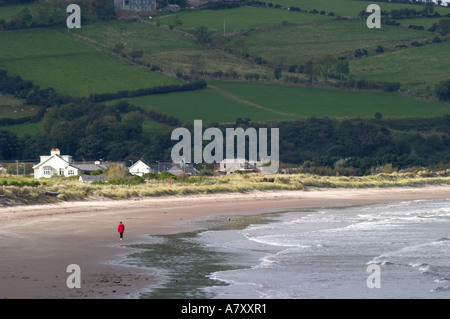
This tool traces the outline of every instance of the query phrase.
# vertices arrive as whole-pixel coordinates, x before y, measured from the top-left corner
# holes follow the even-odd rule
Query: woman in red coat
[[[118,226],[118,231],[120,235],[120,240],[124,239],[123,238],[123,234],[125,229],[125,227],[122,223],[121,221]]]

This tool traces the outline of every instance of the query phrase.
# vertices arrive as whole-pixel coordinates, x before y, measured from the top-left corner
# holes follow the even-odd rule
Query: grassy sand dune
[[[30,186],[26,179],[13,183],[14,177],[6,177],[0,178],[0,182],[8,185],[0,186],[0,205],[8,206],[18,204],[33,204],[53,202],[83,200],[104,198],[111,199],[122,199],[167,196],[178,196],[199,194],[230,193],[243,193],[253,191],[301,190],[329,188],[373,188],[415,186],[450,184],[450,170],[438,172],[419,171],[414,173],[403,173],[381,174],[366,176],[322,176],[307,174],[300,174],[248,175],[235,174],[218,177],[202,177],[194,176],[180,181],[174,180],[172,184],[168,181],[148,180],[144,183],[135,185],[92,184],[82,183],[70,178],[57,178],[39,182],[40,185]]]

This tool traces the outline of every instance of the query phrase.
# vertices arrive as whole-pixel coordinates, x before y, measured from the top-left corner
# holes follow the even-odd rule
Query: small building
[[[142,176],[147,173],[151,173],[155,172],[154,168],[153,168],[143,160],[138,160],[137,162],[132,165],[129,169],[129,172],[133,175]]]
[[[216,171],[220,174],[230,174],[236,171],[249,172],[258,172],[261,170],[261,166],[262,166],[260,161],[251,161],[247,160],[244,158],[233,158],[229,159],[226,159],[222,160],[219,164],[219,169]]]
[[[99,161],[94,163],[75,163],[70,155],[61,155],[60,150],[56,148],[51,150],[50,155],[44,155],[40,156],[40,162],[33,167],[34,173],[34,178],[49,178],[55,175],[59,175],[68,177],[73,176],[89,173],[98,170],[106,170],[107,166]]]
[[[147,173],[155,173],[168,172],[172,174],[177,175],[184,173],[190,175],[199,174],[198,170],[194,168],[192,164],[188,164],[172,162],[158,162],[158,164],[150,165],[142,160],[140,160],[135,163],[129,168],[129,172],[133,175],[142,176]]]
[[[193,165],[188,163],[182,163],[171,162],[167,163],[160,163],[160,172],[166,171],[172,174],[177,175],[178,175],[183,173],[189,175],[194,175],[199,173],[197,169],[195,169]]]
[[[116,10],[121,10],[140,11],[155,11],[156,9],[156,0],[114,0],[114,5]]]
[[[79,177],[79,181],[85,183],[90,183],[95,181],[102,182],[106,182],[108,181],[108,177],[105,175],[82,175]]]
[[[175,4],[169,4],[162,10],[167,11],[173,13],[179,12],[181,9],[179,5]]]

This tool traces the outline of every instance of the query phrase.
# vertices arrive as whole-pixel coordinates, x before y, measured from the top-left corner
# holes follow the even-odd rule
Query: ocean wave
[[[309,248],[310,246],[311,245],[306,245],[304,244],[302,239],[298,238],[294,235],[293,236],[285,235],[266,235],[268,236],[248,237],[247,237],[249,240],[255,242],[273,246],[288,247],[305,248]]]

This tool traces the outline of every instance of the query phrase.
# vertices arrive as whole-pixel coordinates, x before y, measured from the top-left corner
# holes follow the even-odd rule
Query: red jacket
[[[121,233],[123,233],[125,228],[126,227],[122,224],[119,224],[118,228],[118,232]]]

